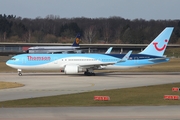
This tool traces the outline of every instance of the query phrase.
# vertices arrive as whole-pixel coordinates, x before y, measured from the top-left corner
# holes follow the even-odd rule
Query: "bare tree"
[[[116,42],[120,44],[121,42],[121,38],[122,32],[121,34],[122,28],[123,27],[119,25],[116,30],[115,33],[116,33],[115,36],[117,40]]]
[[[4,42],[6,39],[6,37],[7,33],[5,32],[4,31],[3,36]]]
[[[108,21],[106,22],[105,22],[104,26],[102,27],[104,27],[103,31],[103,35],[104,37],[105,43],[109,43],[109,39],[111,35],[110,23]]]
[[[96,26],[93,25],[89,27],[90,28],[85,29],[84,36],[86,40],[88,40],[90,44],[92,43],[94,36],[95,38],[96,32]]]

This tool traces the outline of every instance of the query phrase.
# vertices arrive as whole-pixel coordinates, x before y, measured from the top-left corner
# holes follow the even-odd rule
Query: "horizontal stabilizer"
[[[155,61],[153,62],[161,60],[166,60],[168,58],[166,57],[161,57],[163,58],[159,58],[149,59],[149,61]]]

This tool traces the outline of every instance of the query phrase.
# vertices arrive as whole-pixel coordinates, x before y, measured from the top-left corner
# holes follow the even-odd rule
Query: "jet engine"
[[[79,65],[66,65],[64,69],[64,73],[67,74],[77,74],[79,71],[80,73],[79,69]]]

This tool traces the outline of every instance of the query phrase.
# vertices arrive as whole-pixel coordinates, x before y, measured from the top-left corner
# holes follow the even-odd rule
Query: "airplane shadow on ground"
[[[81,76],[88,77],[97,77],[104,76],[102,77],[106,76],[106,77],[110,76],[125,75],[180,75],[180,72],[117,72],[103,73],[104,72],[100,73],[101,72],[95,74],[97,75],[94,76],[87,76],[82,73],[69,75],[61,73],[23,73],[22,77],[23,76],[52,76],[67,77],[65,76],[70,77],[83,77]]]

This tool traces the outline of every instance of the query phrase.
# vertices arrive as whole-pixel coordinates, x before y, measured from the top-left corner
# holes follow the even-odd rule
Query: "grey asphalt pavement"
[[[155,85],[160,84],[175,83],[180,82],[180,73],[176,72],[170,73],[153,73],[149,72],[143,73],[121,73],[118,72],[114,73],[98,73],[97,76],[84,76],[80,74],[76,75],[67,75],[56,73],[24,73],[23,76],[18,76],[17,73],[0,73],[0,81],[12,82],[16,82],[24,84],[26,86],[22,87],[9,89],[0,89],[0,101],[12,100],[19,99],[37,97],[57,95],[76,93],[98,90],[105,90],[110,89],[125,88],[143,86]],[[119,119],[128,120],[179,120],[180,116],[179,112],[180,110],[180,106],[127,106],[129,107],[123,106],[119,107],[115,106],[109,107],[60,107],[26,108],[4,108],[1,105],[0,112],[0,120],[47,120],[51,119],[52,120],[121,120]]]

